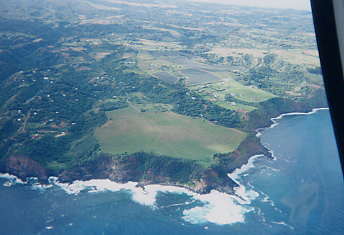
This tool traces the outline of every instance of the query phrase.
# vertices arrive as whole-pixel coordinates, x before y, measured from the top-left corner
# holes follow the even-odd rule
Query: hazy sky
[[[310,4],[310,0],[188,0],[190,1],[205,2],[220,3],[224,3],[234,5],[256,6],[264,7],[279,8],[291,8],[299,10],[306,10],[311,11]]]

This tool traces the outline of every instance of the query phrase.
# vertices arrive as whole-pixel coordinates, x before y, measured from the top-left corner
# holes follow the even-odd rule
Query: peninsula
[[[186,187],[198,193],[207,193],[213,189],[231,194],[236,184],[227,175],[247,162],[250,157],[262,154],[271,159],[269,151],[262,146],[255,129],[271,126],[271,118],[290,112],[306,112],[316,108],[327,107],[310,11],[267,9],[181,1],[153,1],[75,0],[52,1],[20,0],[0,3],[0,172],[13,174],[24,180],[28,177],[38,177],[42,182],[50,176],[57,176],[61,182],[70,182],[74,180],[109,179],[118,182],[136,181],[140,187],[149,184],[165,184]]]

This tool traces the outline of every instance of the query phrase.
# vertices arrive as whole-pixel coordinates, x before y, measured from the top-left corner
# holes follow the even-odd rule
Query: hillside
[[[229,193],[235,183],[227,178],[227,173],[244,164],[251,155],[259,154],[270,155],[255,136],[255,129],[268,126],[271,122],[270,118],[286,112],[308,111],[312,108],[326,106],[326,102],[310,13],[301,11],[265,9],[176,1],[150,1],[78,0],[53,1],[54,0],[0,1],[0,170],[18,175],[24,179],[30,175],[45,179],[52,175],[62,177],[65,181],[96,177],[110,178],[117,181],[135,180],[145,183],[166,183],[190,187],[199,192],[208,192],[212,187]],[[104,166],[104,174],[97,174],[90,169]],[[173,169],[167,172],[161,171],[160,167]]]

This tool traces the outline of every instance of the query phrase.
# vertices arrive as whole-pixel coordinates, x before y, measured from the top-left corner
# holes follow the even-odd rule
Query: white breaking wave
[[[313,114],[318,111],[321,110],[327,110],[330,108],[315,108],[317,109],[312,109],[312,111],[307,113],[298,112],[288,113],[282,114],[277,117],[271,119],[273,123],[270,127],[267,128],[273,128],[276,127],[279,123],[276,121],[281,119],[285,116],[303,115],[308,115]],[[266,128],[260,128],[256,130],[256,136],[259,137],[261,136],[261,132],[265,130]]]
[[[277,117],[271,119],[273,123],[270,127],[266,128],[260,128],[256,130],[256,135],[257,137],[261,137],[262,132],[266,129],[270,129],[276,127],[279,123],[276,121],[281,119],[285,116],[305,115],[308,115],[313,114],[318,111],[321,110],[327,110],[330,108],[315,108],[317,109],[312,109],[312,111],[307,113],[298,112],[288,113],[282,114]],[[269,151],[271,154],[273,160],[276,160],[276,156],[275,156],[273,151],[270,148]],[[266,146],[265,146],[266,148],[268,147]]]
[[[278,222],[272,221],[272,223],[282,225],[287,227],[293,230],[295,229],[291,226],[282,221],[283,222]]]
[[[183,214],[184,214],[183,219],[193,224],[210,222],[222,225],[227,224],[231,224],[240,222],[244,222],[245,214],[253,210],[253,208],[247,206],[240,203],[242,200],[236,196],[230,195],[213,190],[211,193],[205,195],[195,194],[194,197],[199,200],[208,203],[204,206],[200,207],[196,207],[189,210],[185,210]]]
[[[123,190],[130,192],[134,201],[143,205],[149,206],[154,209],[157,209],[156,200],[158,192],[164,192],[181,194],[185,194],[192,197],[193,201],[197,200],[204,204],[203,206],[197,206],[191,209],[184,209],[182,218],[186,221],[195,224],[212,222],[218,224],[231,224],[240,222],[244,222],[246,213],[254,210],[254,208],[249,206],[251,202],[261,195],[252,189],[247,189],[239,181],[244,173],[255,167],[254,162],[264,155],[256,155],[249,158],[248,163],[227,175],[239,185],[234,188],[235,195],[230,195],[213,190],[208,194],[203,195],[195,193],[185,188],[173,186],[155,185],[148,185],[143,188],[137,187],[137,182],[128,182],[124,184],[117,183],[107,179],[95,179],[87,181],[81,181],[77,180],[70,184],[66,183],[60,183],[57,177],[51,177],[48,179],[49,185],[41,185],[36,182],[30,184],[35,189],[43,189],[51,187],[54,185],[61,187],[67,193],[76,195],[82,192],[94,193],[98,192],[109,191],[115,192]],[[5,178],[9,180],[4,186],[9,186],[17,184],[26,184],[31,182],[24,182],[16,177],[8,174],[0,174],[0,178]],[[275,120],[279,119],[287,115],[302,115],[310,113],[291,113],[289,114],[284,114],[272,119],[274,123],[271,128],[278,124]],[[273,203],[265,193],[263,201],[265,202]],[[186,201],[184,204],[172,205],[170,206],[181,206],[191,203]],[[318,111],[313,109],[312,113]],[[259,136],[260,132],[256,134]]]
[[[8,173],[2,174],[4,173],[0,173],[0,178],[3,178],[8,180],[2,185],[8,187],[18,185],[30,185],[32,189],[37,190],[44,190],[44,189],[52,187],[53,186],[50,182],[48,185],[43,185],[39,183],[38,182],[38,178],[36,177],[28,177],[25,182],[18,178],[17,176],[11,175]]]
[[[57,177],[51,177],[48,179],[49,185],[44,185],[38,184],[36,178],[29,178],[25,183],[17,177],[9,174],[0,174],[0,178],[4,178],[9,180],[3,185],[8,186],[19,184],[29,184],[35,189],[43,189],[51,187],[55,185],[61,187],[66,193],[76,195],[83,192],[94,193],[109,191],[115,192],[123,190],[129,192],[132,196],[133,201],[157,210],[156,200],[159,192],[164,192],[182,194],[190,196],[192,200],[179,204],[173,204],[168,206],[178,206],[189,205],[196,201],[203,203],[203,206],[196,206],[190,209],[184,209],[182,218],[186,221],[193,224],[206,223],[213,223],[222,225],[226,224],[241,223],[245,221],[245,214],[255,209],[249,205],[252,201],[258,198],[260,194],[252,189],[248,189],[239,182],[243,175],[247,174],[247,171],[255,167],[254,162],[263,155],[257,155],[250,158],[247,163],[227,176],[238,184],[234,189],[236,195],[230,195],[213,190],[208,194],[203,195],[195,193],[185,188],[172,186],[154,185],[148,185],[143,188],[137,187],[137,182],[129,182],[124,184],[116,183],[107,179],[95,179],[87,181],[75,181],[71,184],[59,182]],[[271,128],[279,124],[275,120],[280,119],[284,116],[291,115],[303,115],[313,113],[321,109],[316,109],[309,113],[294,113],[284,114],[272,119],[274,123]],[[274,202],[264,193],[261,190],[260,192],[263,197],[261,201],[268,203],[281,213],[280,209],[276,208]],[[276,222],[272,221],[272,223],[294,228],[284,222]],[[259,209],[255,211],[263,218],[263,222],[265,222],[264,213]],[[52,229],[52,226],[48,226],[47,229]],[[268,170],[278,171],[272,168]],[[260,132],[256,134],[259,136]],[[249,185],[248,187],[254,188]]]
[[[23,184],[21,185],[25,184],[22,180],[17,177],[13,175],[11,175],[7,173],[3,174],[4,173],[0,173],[0,178],[3,178],[9,180],[3,184],[5,185],[3,186],[8,186],[6,187],[12,186],[18,184]]]
[[[253,208],[248,206],[251,200],[257,197],[256,192],[243,189],[244,188],[237,189],[237,194],[241,196],[230,195],[213,190],[208,194],[201,195],[193,192],[185,188],[173,186],[155,185],[148,185],[143,188],[141,187],[136,187],[138,182],[130,182],[123,184],[117,183],[107,179],[95,179],[87,181],[81,181],[77,180],[70,184],[66,183],[60,183],[57,177],[50,177],[48,180],[48,185],[42,185],[37,183],[37,178],[28,178],[26,182],[24,182],[17,177],[9,174],[0,174],[0,177],[9,180],[3,185],[7,186],[11,186],[16,184],[29,185],[34,189],[43,190],[50,187],[57,186],[64,190],[66,193],[76,195],[83,192],[92,193],[108,191],[116,192],[118,191],[125,190],[129,192],[132,196],[133,201],[152,208],[153,209],[157,209],[156,200],[158,192],[184,194],[192,197],[192,202],[197,201],[201,202],[204,206],[197,206],[191,209],[185,209],[183,212],[183,219],[188,222],[195,224],[204,223],[213,223],[222,225],[227,224],[231,224],[240,222],[244,222],[245,214],[253,210]],[[179,206],[191,204],[191,201],[187,201]],[[47,228],[52,230],[52,227]]]
[[[254,163],[258,158],[263,157],[265,156],[263,155],[255,155],[248,159],[248,161],[247,164],[245,164],[239,168],[238,168],[234,171],[231,173],[227,175],[238,184],[240,184],[240,183],[236,181],[241,178],[241,175],[250,169],[255,167]]]
[[[257,196],[255,194],[245,196],[241,194],[247,200],[243,200],[239,197],[219,192],[215,190],[211,191],[209,194],[201,195],[184,188],[172,186],[152,185],[148,185],[143,188],[135,186],[138,184],[135,182],[130,182],[123,184],[113,182],[108,180],[75,181],[71,184],[63,183],[59,183],[56,178],[50,178],[49,180],[54,184],[62,188],[67,194],[78,194],[85,191],[90,192],[112,191],[115,192],[122,190],[128,190],[132,195],[133,200],[143,205],[149,206],[156,210],[156,197],[159,192],[164,192],[181,194],[185,194],[192,197],[194,201],[196,200],[202,202],[205,206],[198,206],[188,210],[183,210],[183,219],[188,222],[196,224],[210,222],[218,224],[230,224],[240,222],[244,222],[244,214],[253,210],[254,209],[247,206],[249,200]],[[190,202],[186,202],[178,205],[183,205],[190,204]]]
[[[244,173],[251,169],[255,167],[254,163],[256,159],[257,159],[264,156],[265,155],[256,155],[251,157],[248,161],[248,163],[243,165],[242,167],[237,169],[228,175],[228,177],[232,179],[234,182],[238,184],[238,186],[234,188],[235,194],[239,196],[241,200],[240,201],[241,204],[250,204],[252,200],[256,199],[259,195],[260,194],[253,190],[247,190],[245,186],[240,183],[239,180]]]
[[[276,120],[280,120],[281,119],[285,116],[289,116],[302,115],[308,115],[313,114],[318,111],[321,110],[328,110],[328,108],[315,108],[317,109],[312,109],[312,111],[307,113],[298,112],[288,113],[283,114],[275,118],[271,118],[271,120],[272,120],[274,124],[273,124],[269,127],[272,128],[278,125],[278,121],[277,123]]]

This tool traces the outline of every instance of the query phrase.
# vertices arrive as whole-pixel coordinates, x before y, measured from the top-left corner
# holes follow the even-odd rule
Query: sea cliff
[[[257,155],[263,155],[272,159],[271,153],[260,143],[260,139],[256,135],[255,129],[270,126],[272,123],[271,118],[285,113],[294,112],[310,112],[314,106],[308,102],[296,102],[288,99],[278,98],[274,98],[259,104],[259,108],[248,113],[244,128],[249,134],[236,150],[230,153],[218,153],[213,156],[214,162],[210,167],[206,168],[194,161],[169,157],[170,156],[159,156],[152,153],[139,152],[132,154],[113,155],[104,153],[98,153],[89,161],[77,164],[71,165],[61,173],[56,172],[46,169],[38,163],[26,156],[13,154],[11,157],[0,163],[0,170],[15,175],[24,180],[28,177],[37,177],[40,181],[44,181],[50,176],[58,176],[61,182],[70,183],[76,180],[105,179],[109,179],[116,182],[124,183],[130,181],[138,182],[138,186],[143,187],[149,184],[174,185],[173,186],[185,187],[195,192],[203,194],[208,193],[213,189],[222,192],[233,194],[234,192],[233,188],[238,185],[227,175],[236,169],[247,163],[250,157]],[[320,102],[319,105],[327,106]]]

